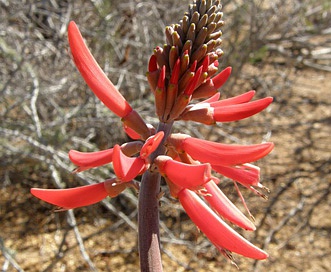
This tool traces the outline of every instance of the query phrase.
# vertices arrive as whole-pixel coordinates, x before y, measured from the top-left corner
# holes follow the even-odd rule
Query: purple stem
[[[139,193],[138,216],[138,226],[140,266],[142,272],[163,272],[160,249],[159,226],[159,205],[160,183],[161,178],[160,174],[156,172],[146,171],[142,177]],[[162,143],[160,144],[158,149],[150,156],[151,162],[159,155],[164,154],[165,150],[163,143],[170,134],[173,122],[169,123],[159,123],[157,131],[164,131],[165,135]]]

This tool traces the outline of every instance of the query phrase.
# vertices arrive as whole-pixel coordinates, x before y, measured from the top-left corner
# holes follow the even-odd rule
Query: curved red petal
[[[180,162],[170,159],[159,163],[158,158],[156,158],[155,162],[158,167],[161,174],[166,176],[171,182],[180,187],[189,188],[194,190],[203,185],[211,179],[211,168],[209,164],[201,164],[193,165]],[[159,156],[162,157],[167,157],[165,156]]]
[[[113,149],[109,149],[100,151],[92,152],[81,152],[74,150],[70,150],[69,153],[69,159],[76,165],[80,167],[76,170],[79,172],[91,168],[101,166],[112,162],[112,159]]]
[[[221,87],[227,80],[231,74],[232,69],[231,67],[227,67],[219,73],[219,74],[212,78],[212,81],[214,85],[215,89],[217,89]]]
[[[224,218],[237,225],[238,226],[243,228],[247,230],[253,231],[256,229],[254,225],[236,206],[232,203],[215,183],[214,181],[210,181],[204,185],[205,189],[207,190],[207,194],[203,196],[206,200],[216,212]]]
[[[240,120],[251,116],[255,114],[260,112],[269,106],[273,100],[273,98],[269,97],[267,97],[262,99],[250,102],[239,104],[223,106],[218,106],[218,105],[214,107],[214,120],[217,122],[228,122]]]
[[[260,168],[254,165],[250,164],[242,164],[244,165],[232,166],[212,165],[212,168],[219,173],[223,175],[240,183],[246,187],[253,186],[257,186],[259,185],[260,175]]]
[[[108,194],[105,188],[104,183],[100,183],[96,184],[88,185],[85,186],[67,189],[47,189],[31,188],[31,194],[40,199],[51,204],[61,207],[65,209],[71,209],[91,205],[96,203],[107,197]]]
[[[113,157],[113,163],[114,171],[118,179],[123,182],[128,182],[133,179],[143,171],[146,169],[145,162],[142,158],[138,157],[134,157],[132,158],[127,156],[122,152],[120,146],[115,144],[114,148]]]
[[[87,84],[98,98],[113,112],[120,117],[123,117],[130,113],[132,109],[131,107],[125,99],[107,77],[93,57],[86,45],[76,24],[72,20],[68,27],[68,35],[69,43],[72,55],[75,63],[82,76]]]
[[[217,108],[215,107],[227,106],[236,104],[240,104],[249,102],[254,96],[255,95],[255,91],[253,90],[248,92],[247,92],[237,96],[221,100],[217,101],[212,101],[212,103],[210,103],[211,106]]]
[[[270,142],[259,144],[244,146],[246,145],[231,145],[212,142],[191,137],[188,137],[183,141],[181,146],[183,150],[189,154],[193,159],[198,160],[202,162],[207,163],[218,165],[235,165],[242,164],[255,161],[265,156],[273,150],[274,144]]]
[[[187,189],[183,189],[178,195],[180,201],[183,207],[191,219],[197,226],[210,240],[219,249],[226,249],[249,258],[258,259],[267,259],[268,254],[251,243],[237,233],[232,229],[223,221],[193,192]]]
[[[202,71],[203,67],[201,66],[195,73],[194,77],[190,80],[190,82],[187,86],[184,91],[184,94],[188,95],[192,95],[193,92],[197,85],[199,80],[202,73]]]

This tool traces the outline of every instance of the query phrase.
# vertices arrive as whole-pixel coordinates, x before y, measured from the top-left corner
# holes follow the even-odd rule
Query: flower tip
[[[273,142],[267,142],[263,144],[267,146],[266,147],[265,151],[266,155],[270,153],[274,148],[274,146],[275,146]]]
[[[69,31],[74,28],[77,28],[77,26],[75,22],[75,20],[74,22],[73,20],[69,22],[68,27],[68,31]]]
[[[223,73],[229,77],[231,75],[232,71],[232,67],[230,66],[227,67],[220,72]]]

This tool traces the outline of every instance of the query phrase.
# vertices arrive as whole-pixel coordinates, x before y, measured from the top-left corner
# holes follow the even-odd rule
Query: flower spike
[[[251,116],[265,109],[272,102],[272,98],[268,97],[253,101],[255,90],[237,96],[220,100],[219,90],[230,76],[232,68],[228,67],[218,73],[220,64],[219,60],[224,52],[220,49],[223,23],[220,0],[194,0],[180,22],[165,28],[166,44],[155,47],[147,68],[147,80],[155,100],[155,111],[159,121],[157,129],[145,123],[141,116],[130,105],[107,77],[89,51],[75,22],[69,22],[68,36],[72,57],[79,71],[87,84],[98,98],[112,111],[121,118],[124,130],[134,141],[115,146],[109,149],[95,152],[81,152],[73,150],[69,151],[69,158],[77,167],[76,172],[112,163],[116,177],[108,179],[101,183],[74,188],[52,190],[32,188],[31,192],[34,196],[65,210],[94,204],[108,196],[115,197],[129,187],[139,188],[139,207],[138,211],[139,233],[139,251],[141,271],[162,270],[160,256],[158,202],[160,198],[160,178],[163,177],[168,185],[171,196],[178,199],[189,216],[199,229],[208,237],[218,250],[233,262],[231,251],[253,259],[265,259],[269,255],[250,243],[228,226],[222,219],[226,220],[246,230],[255,230],[254,224],[228,199],[217,185],[221,181],[212,175],[212,170],[232,179],[241,200],[249,215],[253,218],[239,189],[237,183],[241,184],[260,196],[266,197],[254,187],[264,188],[259,181],[260,169],[250,163],[267,155],[274,147],[273,143],[266,143],[251,145],[225,144],[194,138],[186,134],[170,132],[176,120],[193,121],[209,125],[213,125],[219,122],[237,121]],[[201,98],[206,100],[199,102],[193,100]],[[139,175],[143,175],[141,179],[133,180]]]

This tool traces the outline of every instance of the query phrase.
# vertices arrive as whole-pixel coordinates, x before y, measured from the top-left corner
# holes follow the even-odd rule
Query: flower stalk
[[[159,216],[160,183],[161,175],[157,172],[152,171],[152,168],[151,171],[147,171],[143,174],[139,191],[138,214],[138,238],[140,262],[140,267],[142,272],[159,272],[163,271],[160,250]],[[151,163],[153,163],[154,159],[165,153],[164,141],[167,139],[171,132],[173,123],[164,123],[160,122],[157,131],[164,131],[164,136],[163,140],[155,151],[150,156]]]

